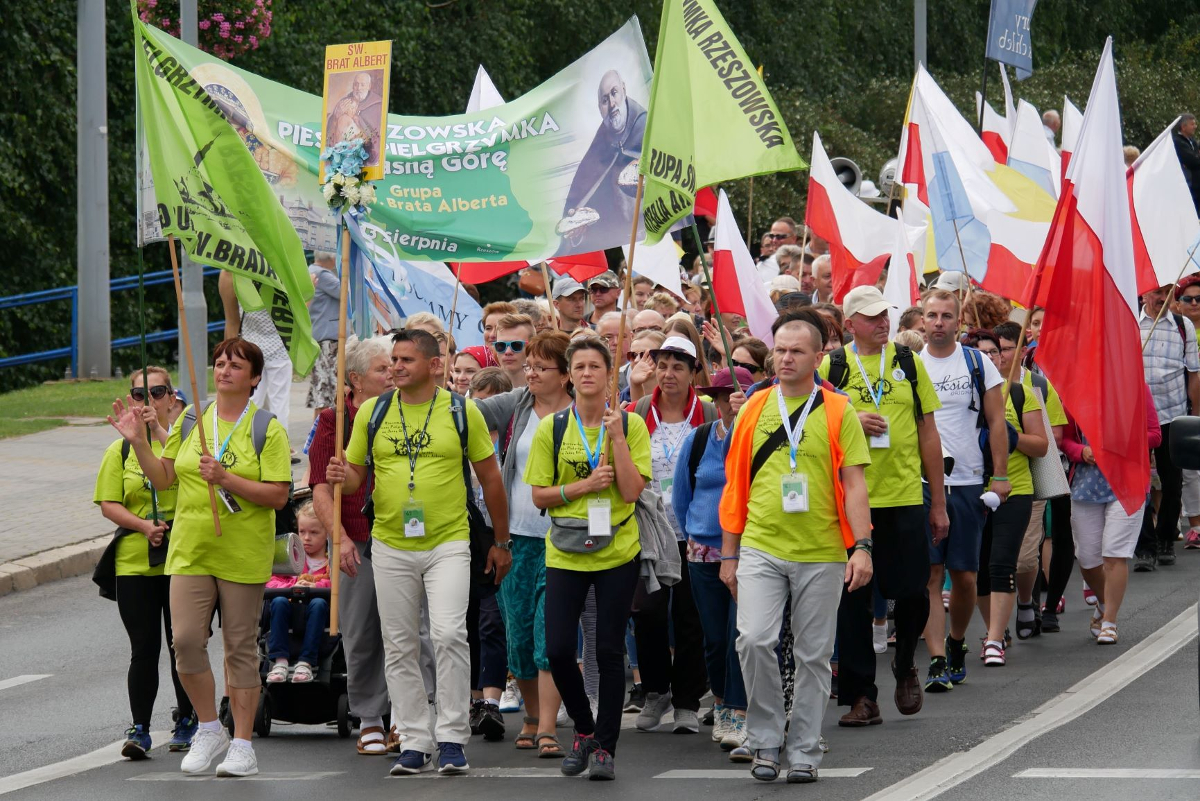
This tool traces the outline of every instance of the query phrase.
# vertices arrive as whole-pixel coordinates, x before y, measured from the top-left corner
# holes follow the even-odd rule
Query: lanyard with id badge
[[[858,368],[871,399],[877,411],[881,412],[881,404],[884,392],[884,373],[886,350],[886,345],[880,353],[879,385],[873,385],[864,367],[856,346],[852,346]],[[886,430],[881,434],[869,437],[869,448],[890,448],[890,431]],[[887,425],[886,416],[884,425]]]
[[[218,417],[215,403],[213,407],[213,421],[212,454],[219,464],[235,432],[249,411],[250,406],[249,401],[233,425],[224,441],[218,447]],[[221,499],[230,514],[235,514],[243,511],[231,492],[223,487],[216,487],[216,493]]]
[[[436,403],[439,389],[435,387],[423,427],[415,439],[409,437],[402,404],[397,405],[410,468],[410,479],[408,484],[409,498],[402,506],[403,533],[406,538],[419,538],[425,536],[425,518],[423,502],[415,499],[415,467],[419,453],[428,439],[427,432],[433,409]]]
[[[664,456],[667,462],[673,464],[671,460],[673,455],[677,453],[680,446],[691,429],[690,422],[693,418],[697,401],[697,397],[693,396],[692,402],[683,422],[689,424],[679,426],[679,430],[673,442],[668,442],[668,433],[660,417],[656,407],[651,406],[651,412],[654,417],[657,430],[662,432],[661,443]],[[658,480],[658,487],[664,503],[669,508],[672,502],[674,477],[670,476]]]
[[[796,458],[798,445],[802,437],[807,418],[812,410],[819,388],[814,387],[805,404],[795,427],[791,427],[786,405],[780,388],[775,389],[782,426],[787,436],[789,447],[790,474],[781,477],[781,490],[782,508],[785,513],[797,513],[809,511],[808,484],[807,473],[796,473],[797,463]]]
[[[611,499],[596,497],[587,500],[588,530],[590,538],[612,537]],[[605,434],[605,425],[601,424],[595,450],[590,447],[584,427],[578,414],[577,408],[572,407],[572,416],[575,420],[589,466],[592,471],[597,469],[601,458]]]

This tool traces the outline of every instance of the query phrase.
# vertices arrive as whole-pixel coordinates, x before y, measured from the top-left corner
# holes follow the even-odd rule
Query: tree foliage
[[[528,91],[605,38],[631,15],[638,15],[653,57],[662,0],[631,0],[586,4],[571,0],[387,0],[358,4],[351,15],[344,4],[274,0],[272,34],[260,47],[235,59],[236,65],[312,93],[319,93],[325,44],[381,38],[394,40],[391,107],[396,113],[430,115],[457,113],[463,107],[478,63],[486,66],[502,94],[511,98]],[[767,0],[716,0],[752,59],[760,64],[804,156],[813,130],[820,131],[828,153],[853,158],[871,180],[896,150],[912,72],[912,4],[871,0],[807,0],[801,4]],[[0,28],[0,48],[15,56],[0,63],[0,79],[9,91],[0,118],[0,247],[10,261],[5,295],[76,283],[75,92],[76,0],[28,2]],[[1035,74],[1013,90],[1041,109],[1060,108],[1063,94],[1083,105],[1105,35],[1114,36],[1126,141],[1143,147],[1181,111],[1200,108],[1200,13],[1194,4],[1157,0],[1093,0],[1087,3],[1042,2],[1034,15]],[[133,53],[129,6],[126,0],[107,0],[107,41],[111,275],[136,274],[138,256],[134,246]],[[989,4],[980,0],[940,0],[928,8],[928,68],[962,110],[971,110],[981,74]],[[67,345],[70,326],[68,303],[57,303],[0,313],[0,356]],[[806,173],[756,178],[754,228],[760,233],[776,215],[803,216]],[[175,304],[168,285],[148,293],[148,329],[174,328]],[[112,295],[113,338],[137,333],[136,292]],[[0,390],[63,373],[64,363],[0,371]],[[146,270],[169,268],[165,244],[145,250]],[[746,208],[747,181],[727,187],[738,209]],[[114,363],[128,371],[137,358],[135,349],[114,353]],[[989,100],[1001,104],[995,65],[989,65]],[[167,343],[151,348],[152,360],[169,361],[175,347]],[[220,313],[213,286],[208,288],[210,318]]]

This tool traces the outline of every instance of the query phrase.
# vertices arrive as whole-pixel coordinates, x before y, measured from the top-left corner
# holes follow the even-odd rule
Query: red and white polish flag
[[[713,291],[722,313],[737,313],[745,319],[752,334],[770,346],[774,346],[770,327],[778,315],[767,288],[759,276],[756,266],[739,230],[725,191],[719,191],[712,271]]]
[[[1191,196],[1174,148],[1172,133],[1179,121],[1177,117],[1141,154],[1127,172],[1128,192],[1132,215],[1133,243],[1139,294],[1176,282],[1179,278],[1197,271],[1196,262],[1190,258],[1190,252],[1200,233],[1200,225],[1191,202]]]
[[[1129,205],[1123,160],[1120,113],[1112,54],[1112,38],[1107,40],[1087,105],[1082,126],[1048,236],[1024,297],[1025,307],[1044,306],[1045,315],[1039,339],[1038,362],[1054,384],[1093,449],[1098,465],[1128,515],[1144,505],[1149,485],[1149,457],[1145,418],[1146,395],[1138,320],[1137,284]]]

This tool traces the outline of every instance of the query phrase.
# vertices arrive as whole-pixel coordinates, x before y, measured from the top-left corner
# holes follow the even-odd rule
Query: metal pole
[[[914,0],[914,73],[921,64],[927,65],[927,0]]]
[[[180,315],[179,335],[177,341],[180,370],[182,375],[189,342],[191,347],[191,363],[197,365],[208,365],[207,331],[208,309],[203,287],[203,265],[190,260],[185,248],[180,248],[180,263],[182,275],[182,295],[185,314]],[[187,44],[198,46],[197,0],[180,0],[181,40]],[[193,400],[197,408],[201,408],[207,397],[207,377],[197,384],[198,394]],[[185,332],[185,320],[192,326]]]
[[[111,347],[108,172],[107,155],[107,123],[106,34],[105,3],[80,1],[77,5],[78,46],[77,69],[77,243],[78,323],[76,345],[78,352],[77,377],[94,375],[105,379],[111,375]]]

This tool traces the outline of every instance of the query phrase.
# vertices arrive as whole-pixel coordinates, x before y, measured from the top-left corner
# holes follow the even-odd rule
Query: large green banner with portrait
[[[386,157],[384,178],[378,182],[371,220],[404,258],[444,261],[538,260],[558,254],[587,252],[628,243],[652,71],[637,19],[633,18],[600,45],[539,86],[510,103],[448,118],[389,114],[386,130],[377,131],[356,118],[377,104],[380,88],[367,79],[353,81],[346,98],[330,98],[339,118],[325,122],[344,139],[373,137],[367,147],[380,149]],[[258,164],[307,249],[336,250],[335,218],[327,211],[317,176],[321,148],[322,98],[264,79],[185,44],[158,29],[146,25],[146,41],[180,69],[180,78],[195,81],[222,111]],[[156,238],[152,181],[143,169],[139,181],[142,234],[145,241]],[[465,103],[470,86],[445,87]],[[403,81],[402,61],[392,76],[393,87]]]

